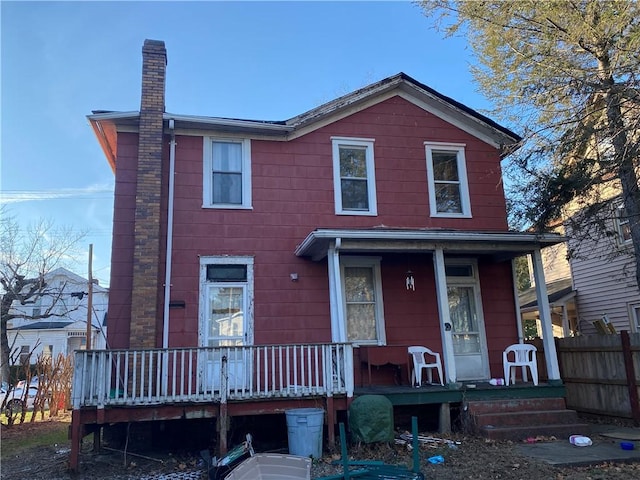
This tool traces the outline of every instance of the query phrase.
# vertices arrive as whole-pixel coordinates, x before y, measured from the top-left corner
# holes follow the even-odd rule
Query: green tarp
[[[366,443],[383,442],[392,442],[394,438],[393,407],[391,403],[385,396],[379,395],[365,395],[355,399],[349,408],[349,425],[353,441]]]

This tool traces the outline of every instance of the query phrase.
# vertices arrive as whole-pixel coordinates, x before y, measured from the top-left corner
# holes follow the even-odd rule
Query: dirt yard
[[[69,442],[65,438],[70,419],[68,415],[59,418],[8,427],[2,425],[1,436],[2,458],[0,475],[3,480],[40,478],[48,480],[98,480],[102,479],[119,480],[131,479],[154,480],[198,480],[208,478],[197,452],[181,453],[149,454],[147,458],[128,455],[125,461],[122,451],[104,450],[99,453],[92,453],[92,439],[88,436],[83,446],[80,473],[74,476],[68,473]],[[420,450],[421,470],[427,479],[445,480],[450,479],[521,479],[525,480],[544,479],[561,480],[640,479],[640,463],[624,464],[606,464],[576,468],[557,468],[517,454],[514,444],[509,442],[493,442],[461,435],[452,435],[446,438],[460,443],[451,449],[447,444],[437,444],[433,447],[422,446]],[[412,454],[405,445],[376,444],[364,446],[353,445],[349,450],[350,458],[360,460],[382,460],[390,464],[403,464],[411,466]],[[324,459],[313,461],[312,478],[338,473],[342,470],[330,462],[339,459],[339,455],[327,455]],[[441,454],[445,462],[438,464],[430,464],[427,459]],[[441,438],[437,434],[426,434]]]

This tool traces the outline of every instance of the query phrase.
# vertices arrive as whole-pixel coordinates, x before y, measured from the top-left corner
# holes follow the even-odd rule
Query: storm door
[[[489,375],[487,349],[479,284],[476,275],[477,266],[475,262],[471,263],[467,261],[466,263],[447,263],[445,268],[447,277],[447,290],[450,318],[452,329],[452,339],[457,378],[462,381],[487,379]]]
[[[223,347],[207,349],[201,355],[201,383],[205,391],[219,390],[222,382],[222,359],[226,358],[227,381],[230,389],[243,389],[247,384],[250,368],[249,353],[241,347],[250,344],[250,306],[252,293],[249,282],[249,272],[252,265],[228,263],[217,263],[204,266],[205,282],[202,289],[203,295],[202,302],[203,312],[200,335],[201,347]]]

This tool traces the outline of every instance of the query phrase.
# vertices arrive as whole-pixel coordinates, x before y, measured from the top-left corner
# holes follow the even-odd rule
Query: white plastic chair
[[[444,385],[443,380],[442,366],[440,356],[440,354],[422,346],[408,346],[408,352],[413,361],[413,374],[411,377],[412,385],[417,383],[417,387],[421,386],[422,370],[426,369],[429,383],[433,383],[432,372],[433,369],[437,369],[440,381],[440,385]],[[436,358],[432,363],[427,363],[426,354]]]
[[[515,385],[515,371],[511,368],[521,366],[523,379],[526,381],[526,368],[529,367],[534,385],[538,386],[538,376],[536,354],[537,349],[534,345],[526,344],[515,344],[507,347],[503,353],[503,362],[505,385],[509,385],[510,381]],[[509,359],[511,353],[513,353],[514,360]]]

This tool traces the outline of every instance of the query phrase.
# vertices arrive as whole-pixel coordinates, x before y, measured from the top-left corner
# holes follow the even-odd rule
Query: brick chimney
[[[162,309],[160,308],[161,294],[160,266],[161,254],[160,244],[161,232],[161,197],[163,181],[162,171],[163,143],[163,115],[165,108],[165,84],[167,57],[164,42],[155,40],[145,40],[142,52],[143,56],[137,175],[133,264],[133,278],[130,335],[130,348],[156,348],[157,334],[160,330]]]

